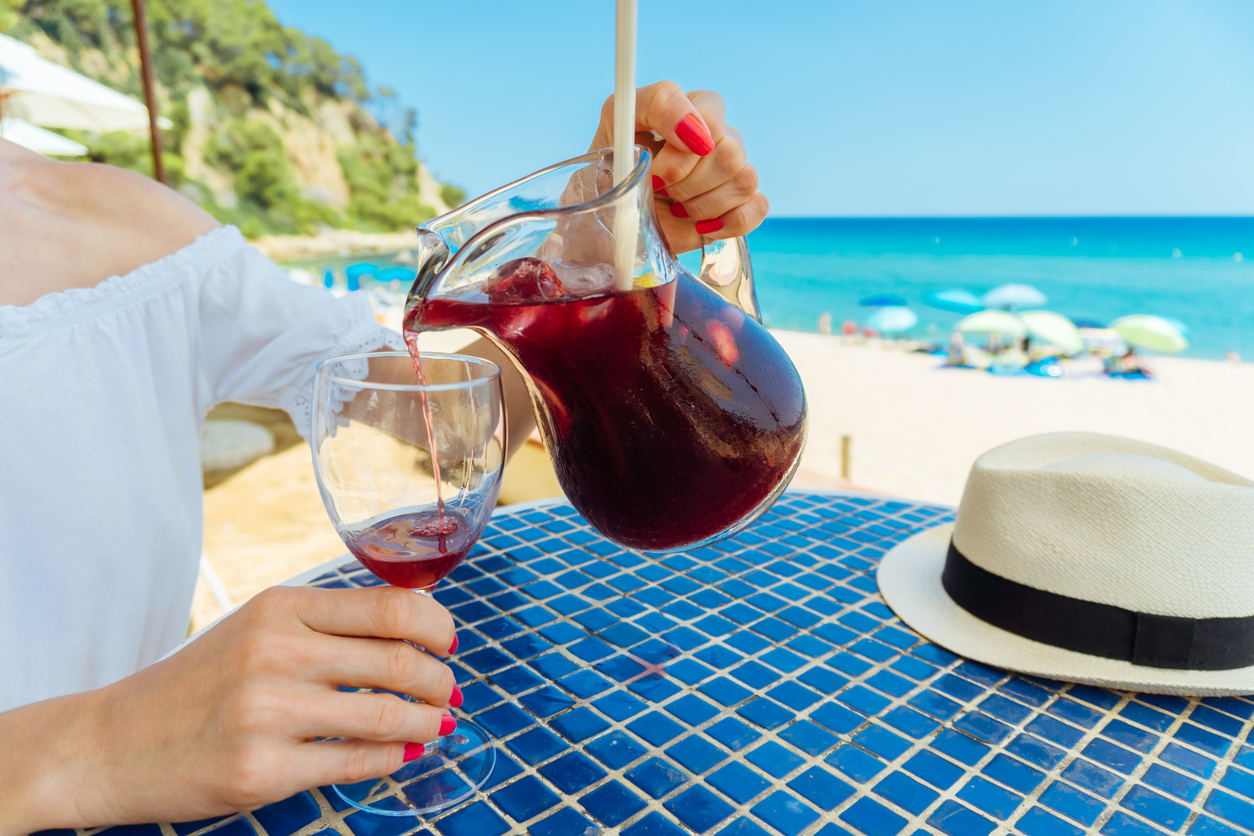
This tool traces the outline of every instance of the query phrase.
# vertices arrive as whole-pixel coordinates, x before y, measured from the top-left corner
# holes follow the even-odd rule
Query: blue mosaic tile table
[[[500,510],[472,556],[436,594],[459,622],[460,649],[454,664],[466,698],[462,709],[497,738],[496,774],[475,801],[425,820],[383,818],[349,809],[329,790],[314,790],[254,812],[199,823],[109,829],[108,836],[283,836],[333,832],[351,836],[574,836],[716,834],[740,836],[946,834],[950,836],[1185,833],[1200,836],[1254,832],[1254,749],[1245,744],[1254,716],[1254,701],[1235,698],[1197,700],[1125,693],[1016,676],[956,657],[910,631],[883,605],[873,576],[884,551],[920,530],[952,519],[952,509],[857,495],[790,492],[764,519],[733,540],[689,553],[657,556],[622,550],[593,533],[569,505],[554,501]],[[359,564],[346,557],[308,583],[326,588],[378,584]]]

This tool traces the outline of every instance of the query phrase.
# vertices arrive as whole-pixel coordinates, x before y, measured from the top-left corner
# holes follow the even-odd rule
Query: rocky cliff
[[[149,26],[157,78],[159,111],[175,124],[162,135],[169,182],[224,221],[239,224],[250,238],[267,233],[302,233],[328,227],[383,232],[405,229],[462,201],[461,190],[438,183],[416,158],[413,136],[414,112],[399,107],[389,90],[369,91],[360,64],[325,43],[279,24],[262,0],[148,0]],[[14,8],[0,22],[10,35],[31,44],[43,56],[130,95],[142,98],[138,56],[131,28],[130,3],[103,0],[0,0]],[[68,133],[91,149],[92,159],[151,173],[147,135]],[[384,125],[372,111],[399,114]]]

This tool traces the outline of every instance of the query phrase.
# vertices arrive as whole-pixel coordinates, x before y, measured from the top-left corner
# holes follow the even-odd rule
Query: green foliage
[[[297,186],[292,166],[285,153],[282,138],[271,123],[255,119],[235,118],[228,122],[224,130],[214,135],[207,144],[205,157],[208,164],[235,172],[234,189],[238,199],[250,211],[254,208],[264,211],[269,218],[267,231],[290,232],[306,232],[318,224],[331,224],[338,220],[333,209],[304,197]]]
[[[440,188],[440,196],[442,201],[451,209],[460,206],[465,202],[466,197],[464,189],[448,184],[442,184]]]
[[[231,177],[237,201],[233,207],[218,204],[210,189],[199,183],[186,190],[222,221],[239,224],[246,235],[309,231],[320,225],[349,225],[365,229],[396,230],[432,217],[434,210],[419,200],[412,132],[418,121],[412,109],[402,109],[393,91],[382,87],[372,97],[357,59],[339,54],[329,43],[281,25],[263,0],[147,0],[147,18],[162,111],[175,125],[162,134],[168,180],[176,188],[185,182],[185,146],[193,121],[187,98],[195,87],[206,86],[213,104],[210,138],[203,150],[206,165]],[[142,98],[141,70],[129,60],[135,43],[129,0],[0,0],[0,31],[9,25],[17,37],[41,32],[65,49],[72,66],[133,97]],[[273,103],[309,117],[324,101],[346,100],[375,106],[405,142],[399,142],[359,107],[347,113],[357,142],[339,147],[337,157],[350,190],[350,204],[342,214],[303,195],[271,113]],[[66,132],[90,148],[90,159],[150,174],[152,165],[146,136]],[[108,67],[102,72],[98,61],[83,62],[85,50],[100,50]],[[441,191],[444,201],[465,199],[461,191],[448,186]]]
[[[205,159],[210,164],[235,172],[235,192],[239,197],[251,199],[263,207],[274,208],[294,199],[298,195],[289,160],[285,156],[281,137],[272,125],[264,122],[236,118],[227,123],[225,130],[211,137],[206,148]]]
[[[308,37],[298,29],[282,26],[262,0],[149,0],[146,8],[157,80],[176,95],[203,81],[220,90],[233,85],[246,91],[255,104],[264,106],[273,95],[295,110],[304,108],[302,95],[309,89],[327,96],[365,101],[370,96],[360,64],[352,57],[341,55],[323,40]],[[17,8],[32,24],[67,49],[74,60],[84,47],[94,47],[109,54],[134,45],[130,2],[123,0],[17,0]]]
[[[420,202],[417,183],[418,164],[412,146],[398,144],[386,135],[366,135],[353,146],[341,146],[336,154],[352,193],[347,213],[354,225],[362,228],[393,230],[415,225],[434,216],[436,210]]]
[[[20,0],[0,0],[0,33],[3,33],[14,27],[18,22],[17,10],[20,5]]]

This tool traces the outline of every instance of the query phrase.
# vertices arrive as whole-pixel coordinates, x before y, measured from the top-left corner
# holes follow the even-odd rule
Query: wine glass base
[[[406,764],[391,776],[350,785],[336,785],[332,787],[340,798],[357,809],[385,816],[420,816],[445,810],[471,799],[490,777],[496,762],[495,744],[484,730],[473,722],[459,718],[456,731],[429,744],[423,757]]]

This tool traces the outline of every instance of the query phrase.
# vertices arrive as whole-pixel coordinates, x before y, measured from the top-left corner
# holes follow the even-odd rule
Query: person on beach
[[[966,359],[965,342],[962,333],[955,331],[951,335],[947,352],[947,358],[946,365],[953,367],[961,367],[966,365]]]
[[[1117,357],[1113,355],[1106,361],[1104,370],[1108,375],[1117,376],[1128,376],[1141,375],[1145,377],[1152,377],[1152,371],[1140,362],[1140,358],[1137,354],[1134,347],[1129,346],[1124,354]]]
[[[274,588],[252,599],[188,647],[158,662],[184,638],[201,549],[202,493],[198,446],[206,410],[227,399],[286,409],[302,432],[308,431],[315,362],[341,353],[403,347],[399,336],[378,325],[364,295],[341,298],[295,283],[244,240],[177,193],[139,175],[101,165],[53,162],[0,139],[0,525],[0,753],[0,835],[50,828],[193,819],[262,806],[314,786],[362,781],[392,773],[437,736],[442,715],[462,700],[450,670],[439,658],[457,647],[453,620],[435,600],[392,587],[346,590]],[[663,82],[637,90],[638,138],[657,152],[652,171],[665,238],[681,253],[713,238],[741,236],[759,225],[769,209],[739,133],[725,125],[722,98]],[[504,361],[511,437],[525,438],[531,412],[521,381]],[[390,696],[339,693],[340,684],[402,691],[425,701],[411,704]],[[612,146],[612,99],[605,104],[591,148]],[[482,342],[472,351],[500,358]]]

